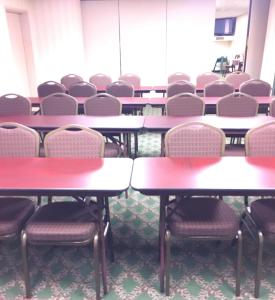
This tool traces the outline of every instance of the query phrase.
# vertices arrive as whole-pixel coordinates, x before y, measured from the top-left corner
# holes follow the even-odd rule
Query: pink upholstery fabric
[[[84,81],[82,81],[71,85],[69,89],[68,90],[68,94],[75,97],[89,97],[94,95],[97,93],[97,89],[95,85],[89,83]]]
[[[186,81],[190,81],[190,76],[184,73],[180,72],[175,72],[177,73],[174,73],[169,76],[168,77],[168,84],[171,84],[182,80]]]
[[[190,116],[203,115],[205,106],[203,100],[199,97],[193,94],[189,93],[182,93],[177,95],[176,95],[168,99],[166,106],[166,114],[172,116]]]
[[[232,93],[234,94],[227,95],[220,99],[217,103],[217,115],[221,116],[236,117],[248,117],[257,115],[258,111],[258,104],[256,99],[251,96],[241,93]]]
[[[117,82],[113,82],[111,85],[107,86],[106,91],[107,93],[116,97],[133,97],[134,95],[134,89],[133,85],[127,84],[126,82],[120,81],[115,81]]]
[[[0,157],[31,157],[38,156],[39,152],[39,136],[37,132],[32,129],[27,127],[20,124],[8,122],[6,123],[0,123]]]
[[[102,157],[104,153],[104,139],[102,135],[98,132],[94,130],[84,127],[77,125],[68,125],[55,130],[47,134],[44,141],[45,153],[47,157],[68,157],[85,158]]]
[[[202,123],[196,122],[182,124],[173,128],[168,131],[165,137],[165,150],[166,156],[172,157],[199,156],[220,156],[224,153],[225,136],[223,132],[219,129]]]
[[[75,115],[77,114],[78,106],[77,100],[71,96],[63,93],[55,93],[45,97],[41,103],[41,113],[45,115]]]
[[[197,86],[203,89],[204,89],[205,86],[210,83],[219,79],[220,79],[220,76],[214,73],[208,72],[206,73],[204,73],[198,76],[197,77]]]
[[[190,93],[195,94],[196,89],[194,85],[191,83],[187,81],[181,80],[182,81],[178,81],[175,83],[170,84],[167,89],[167,97],[171,97],[177,95],[181,93]]]
[[[51,94],[56,93],[65,93],[66,91],[66,90],[65,86],[57,82],[53,81],[47,81],[41,84],[37,87],[38,96],[41,97],[45,97]]]
[[[93,84],[98,88],[104,88],[112,83],[112,80],[110,76],[100,73],[93,75],[89,78],[89,82]]]
[[[73,74],[68,74],[61,78],[61,84],[62,84],[67,88],[65,89],[69,89],[71,86],[72,85],[81,81],[83,81],[83,78],[81,76]]]
[[[243,82],[248,81],[250,79],[250,75],[246,73],[238,71],[235,72],[230,74],[229,74],[226,76],[225,81],[230,84],[234,86],[234,88],[238,90]]]
[[[275,117],[275,99],[274,97],[270,104],[269,110],[269,114],[274,117]]]
[[[270,96],[271,90],[271,85],[265,81],[253,79],[245,82],[240,85],[240,92],[242,92],[252,96]]]
[[[246,155],[249,156],[275,156],[275,122],[270,122],[272,123],[265,124],[259,127],[255,128],[252,129],[247,132],[245,139]]]
[[[120,115],[121,113],[122,106],[119,100],[115,97],[111,95],[104,93],[100,94],[98,94],[87,99],[85,103],[84,104],[84,111],[86,115],[103,116],[105,116]]]
[[[140,87],[141,83],[141,81],[140,77],[134,74],[128,73],[126,74],[125,74],[119,77],[119,80],[122,81],[123,81],[129,84],[134,86],[134,88],[136,88]]]
[[[30,115],[31,113],[31,103],[29,99],[24,97],[17,94],[6,94],[0,97],[0,114],[1,116],[6,115]]]
[[[209,97],[221,97],[226,95],[231,94],[234,92],[234,88],[231,84],[227,83],[223,80],[217,80],[205,86],[204,95],[204,96]]]

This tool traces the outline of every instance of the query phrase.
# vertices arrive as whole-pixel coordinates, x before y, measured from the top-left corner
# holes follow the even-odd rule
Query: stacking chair
[[[38,156],[39,150],[39,136],[37,132],[32,129],[16,123],[7,122],[0,124],[0,157],[33,157]],[[26,222],[34,212],[35,208],[34,202],[30,199],[25,197],[6,196],[0,198],[0,240],[6,240],[16,238],[20,236],[20,233]]]
[[[119,81],[123,81],[129,84],[134,86],[134,88],[139,88],[141,84],[141,80],[140,77],[134,74],[130,73],[125,73],[127,74],[124,74],[119,77]]]
[[[170,294],[170,243],[171,235],[185,239],[200,240],[233,240],[237,238],[238,242],[236,280],[236,285],[235,290],[236,296],[240,296],[240,272],[242,252],[242,234],[239,228],[239,220],[234,211],[231,207],[220,199],[212,197],[206,197],[177,195],[176,200],[167,200],[165,213],[166,227],[165,239],[161,239],[162,244],[160,246],[165,257],[161,270],[165,270],[160,274],[161,288],[163,291],[165,283],[166,296]],[[225,135],[220,129],[198,122],[191,122],[182,124],[171,129],[167,133],[165,139],[165,152],[167,157],[200,157],[205,156],[217,157],[222,155],[224,151],[225,139]]]
[[[169,98],[166,104],[166,114],[170,116],[193,116],[204,115],[205,107],[204,101],[199,97],[193,94],[189,93],[182,93]]]
[[[168,76],[168,84],[176,83],[176,82],[184,80],[185,81],[190,81],[190,76],[184,73],[180,72],[175,72],[177,73],[174,73]]]
[[[83,78],[81,76],[73,74],[69,74],[64,76],[61,78],[61,84],[63,84],[67,90],[72,86],[70,85],[72,85],[79,82],[83,81]]]
[[[260,293],[260,287],[262,268],[262,260],[264,240],[274,240],[275,236],[275,200],[273,196],[268,198],[261,198],[254,201],[249,205],[246,201],[246,210],[242,220],[245,225],[248,226],[249,231],[256,241],[257,245],[257,263],[255,277],[255,287],[254,294],[255,298],[258,298]],[[269,156],[275,156],[275,122],[271,122],[252,129],[247,132],[245,139],[246,155],[249,156],[258,156],[262,157]]]
[[[234,86],[235,90],[239,90],[241,84],[246,81],[250,80],[250,78],[251,78],[249,74],[239,71],[237,71],[232,73],[231,73],[226,76],[225,79],[226,82]]]
[[[77,114],[78,104],[77,100],[73,97],[69,95],[62,93],[54,93],[44,98],[41,103],[41,114],[46,115],[75,115]]]
[[[275,97],[270,103],[269,110],[269,114],[274,117],[275,117]]]
[[[234,87],[230,84],[226,82],[223,80],[219,80],[215,81],[206,85],[204,91],[204,96],[207,97],[221,97],[226,95],[231,94],[234,92]]]
[[[107,294],[106,270],[105,268],[106,264],[103,243],[105,242],[100,239],[101,235],[99,231],[102,226],[98,224],[102,221],[102,204],[91,201],[86,204],[81,198],[76,201],[70,201],[52,202],[45,205],[41,206],[29,220],[21,236],[22,249],[24,265],[24,273],[26,292],[27,297],[31,297],[31,292],[27,250],[29,245],[70,245],[74,246],[89,245],[94,245],[95,272],[96,299],[100,299],[100,263],[101,267],[104,294]],[[47,157],[52,157],[91,158],[102,157],[104,152],[104,138],[100,133],[88,128],[76,125],[67,125],[50,132],[45,138],[45,152]],[[104,200],[104,206],[106,213],[105,217],[106,229],[110,228],[109,223],[109,210],[108,201]],[[109,230],[108,235],[109,241],[111,241],[111,234]]]
[[[210,72],[206,72],[206,73],[201,74],[197,76],[196,82],[197,88],[198,89],[204,90],[205,86],[208,84],[220,79],[220,76],[214,73]]]
[[[107,93],[116,97],[133,97],[134,95],[134,86],[123,81],[117,81],[112,83],[106,87],[106,91]]]
[[[83,81],[76,83],[71,85],[69,89],[68,90],[68,94],[74,97],[89,97],[95,95],[97,92],[96,86],[87,82]]]
[[[45,97],[51,94],[56,93],[64,93],[66,92],[66,88],[64,85],[54,81],[47,81],[43,83],[39,85],[38,84],[37,90],[39,98],[40,97]]]
[[[93,75],[89,78],[89,82],[94,85],[96,86],[97,90],[105,90],[106,88],[106,86],[110,85],[112,82],[112,80],[110,76],[100,73],[96,73],[98,74]]]
[[[195,86],[191,83],[187,81],[183,80],[179,81],[178,81],[169,85],[168,84],[167,93],[167,97],[171,97],[178,94],[185,93],[190,93],[195,94],[196,90]]]
[[[87,99],[84,104],[84,114],[92,116],[112,116],[121,115],[122,110],[122,106],[120,101],[115,97],[109,94],[104,93],[100,93]],[[105,150],[104,157],[115,157],[120,156],[121,152],[120,141],[121,141],[120,134],[117,141],[115,138],[116,134],[109,134],[105,136],[110,139],[111,139],[112,143],[108,142],[105,145]]]
[[[17,94],[6,94],[0,97],[0,116],[9,115],[30,115],[31,113],[31,103],[29,99],[25,97],[21,96]]]
[[[271,92],[272,89],[270,84],[267,82],[260,80],[256,79],[252,79],[242,83],[240,86],[240,92],[245,93],[252,96],[270,96]]]

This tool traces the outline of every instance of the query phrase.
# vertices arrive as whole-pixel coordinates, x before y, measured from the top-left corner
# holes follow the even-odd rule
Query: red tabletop
[[[144,128],[150,131],[154,131],[165,132],[174,127],[180,124],[188,122],[202,122],[219,128],[225,131],[230,130],[241,131],[245,131],[275,120],[275,118],[270,116],[263,115],[259,115],[254,117],[221,117],[214,115],[203,115],[205,116],[184,117],[162,116],[145,116]]]
[[[243,157],[201,158],[178,158],[156,157],[152,158],[135,158],[131,182],[131,186],[136,190],[148,195],[171,195],[179,192],[187,194],[202,195],[216,194],[231,195],[268,195],[275,194],[275,157]]]
[[[66,195],[71,196],[80,195],[85,196],[92,195],[96,196],[103,195],[117,195],[124,191],[129,187],[133,161],[128,158],[108,158],[86,159],[58,158],[0,158],[0,194],[5,195]]]
[[[0,116],[0,123],[5,122],[16,122],[35,129],[45,130],[49,130],[57,128],[64,125],[72,124],[76,124],[85,126],[104,132],[131,132],[138,131],[143,128],[144,122],[144,116],[112,116],[100,117],[80,115],[55,116],[39,115],[31,115],[27,116]]]

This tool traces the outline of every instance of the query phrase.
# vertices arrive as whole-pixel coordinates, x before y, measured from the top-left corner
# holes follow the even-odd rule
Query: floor
[[[218,245],[214,242],[187,242],[172,240],[171,297],[166,297],[159,293],[158,268],[158,233],[159,201],[158,197],[148,197],[130,189],[128,200],[124,195],[110,199],[111,215],[115,245],[115,263],[108,262],[108,278],[109,292],[104,300],[148,300],[171,299],[175,300],[184,299],[235,299],[234,294],[234,262],[236,251],[235,247],[227,243]],[[31,282],[34,299],[95,299],[92,252],[89,247],[40,247],[31,247],[30,253],[31,261]],[[0,243],[0,299],[24,299],[24,290],[21,271],[21,255],[18,241]],[[245,231],[241,294],[240,299],[253,299],[255,257],[255,247],[253,242]],[[260,299],[275,299],[275,254],[272,244],[265,247],[264,258],[264,269]],[[148,133],[139,136],[139,154],[145,156],[159,155],[160,139],[158,135]],[[224,199],[240,214],[243,210],[242,197],[228,197]]]

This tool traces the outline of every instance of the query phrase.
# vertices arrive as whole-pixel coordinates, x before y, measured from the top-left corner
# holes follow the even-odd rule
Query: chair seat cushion
[[[0,236],[10,235],[15,234],[19,234],[21,230],[25,223],[28,219],[33,213],[35,209],[35,205],[31,200],[27,198],[8,197],[0,198]]]
[[[275,235],[275,199],[269,198],[267,199],[262,199],[256,200],[252,202],[250,207],[251,209],[251,215],[253,219],[265,236],[270,235]]]
[[[237,233],[239,226],[239,219],[231,207],[221,200],[213,198],[194,197],[192,198],[180,199],[178,204],[177,202],[169,204],[168,215],[174,208],[175,210],[168,218],[168,227],[172,235],[179,235],[187,237],[204,237],[208,236],[213,237],[217,237],[234,238]]]
[[[93,210],[93,207],[87,207],[85,203],[77,202],[54,202],[40,207],[27,224],[26,228],[27,238],[29,242],[47,243],[54,242],[84,242],[92,239],[96,232],[97,228],[97,224],[94,216],[90,213],[89,209]]]
[[[120,156],[121,152],[121,148],[120,145],[119,145],[115,143],[105,143],[105,146],[104,157],[116,157]]]

